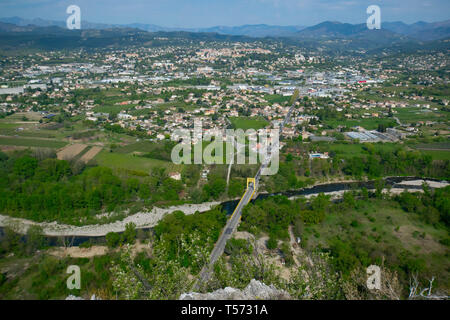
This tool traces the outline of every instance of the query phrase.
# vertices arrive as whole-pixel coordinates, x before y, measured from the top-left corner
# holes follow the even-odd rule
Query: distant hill
[[[317,37],[322,38],[335,38],[358,37],[367,31],[367,27],[365,23],[359,24],[353,24],[329,21],[326,21],[310,27],[300,26],[282,26],[262,24],[235,26],[216,26],[205,28],[179,28],[163,27],[158,25],[152,24],[135,23],[122,25],[118,24],[108,24],[94,23],[83,20],[81,26],[83,30],[88,29],[97,29],[102,30],[120,28],[128,28],[137,29],[150,32],[166,32],[179,31],[199,33],[215,33],[224,35],[243,36],[260,38],[263,37],[283,37],[302,38],[304,39]],[[450,20],[445,21],[429,23],[421,21],[409,25],[402,22],[382,22],[382,30],[391,32],[389,33],[379,33],[380,36],[385,36],[391,39],[395,38],[393,33],[398,35],[398,37],[405,36],[418,40],[425,41],[443,39],[450,36]],[[12,24],[23,27],[31,25],[42,27],[59,26],[57,27],[66,28],[66,23],[62,21],[47,20],[38,18],[34,19],[25,19],[18,17],[9,17],[7,18],[0,18],[0,22]]]
[[[450,20],[449,20],[439,22],[429,23],[421,21],[409,25],[402,22],[388,22],[382,23],[382,28],[404,35],[408,36],[412,38],[424,41],[443,39],[450,36]]]
[[[82,21],[81,26],[82,29],[101,29],[124,28],[133,28],[151,32],[157,32],[161,31],[168,32],[175,31],[198,32],[209,32],[227,35],[240,35],[252,37],[280,37],[291,36],[306,27],[300,26],[273,26],[264,24],[235,26],[216,26],[205,28],[179,28],[163,27],[158,25],[152,24],[135,23],[122,25],[118,24],[106,24],[94,23],[86,21]],[[32,19],[25,19],[18,17],[10,17],[6,18],[0,18],[0,22],[14,24],[18,26],[24,26],[33,25],[41,27],[56,26],[64,28],[66,27],[66,23],[62,21],[45,20],[40,18]]]
[[[302,26],[277,26],[262,24],[257,25],[246,25],[233,27],[221,26],[214,26],[216,27],[198,29],[199,31],[204,32],[215,32],[220,34],[237,35],[242,35],[252,37],[288,37],[293,36],[299,31],[307,27]]]
[[[118,28],[77,30],[71,30],[55,26],[40,27],[32,25],[24,26],[18,26],[13,24],[0,22],[0,49],[6,51],[13,51],[30,49],[47,50],[76,49],[83,48],[88,49],[101,48],[105,49],[112,48],[122,48],[126,46],[159,46],[171,44],[177,44],[192,40],[209,41],[253,41],[256,39],[240,36],[221,35],[214,33],[210,33],[175,31],[169,32],[162,31],[156,32],[149,32],[133,28],[122,27]]]
[[[39,18],[31,19],[25,19],[18,17],[9,17],[7,18],[0,18],[0,22],[14,24],[18,26],[27,26],[31,25],[41,27],[46,27],[55,26],[63,28],[66,28],[66,21],[61,21],[47,20]],[[93,23],[82,20],[82,29],[108,29],[116,27],[127,27],[129,26],[116,25]]]
[[[347,23],[336,22],[330,21],[326,21],[319,24],[309,27],[297,32],[296,36],[302,38],[311,38],[324,37],[329,38],[340,37],[346,37],[353,36],[366,30],[367,30],[367,26],[364,24],[359,24],[355,25]]]
[[[371,36],[375,34],[381,39],[382,36],[391,40],[395,39],[400,40],[406,37],[417,40],[425,41],[429,41],[447,38],[450,36],[450,20],[446,21],[433,23],[419,22],[409,25],[402,22],[382,22],[380,30],[368,30],[366,24],[353,24],[328,21],[303,29],[296,34],[296,37],[301,38],[361,38],[364,36]]]
[[[448,48],[450,36],[444,37],[448,30],[446,22],[433,24],[421,23],[417,24],[410,30],[400,23],[392,23],[391,28],[396,28],[398,32],[389,31],[386,27],[379,30],[369,30],[365,24],[359,24],[355,25],[337,22],[326,22],[294,32],[288,27],[284,30],[288,35],[284,37],[269,36],[268,29],[272,29],[273,35],[282,32],[273,26],[258,25],[260,27],[250,26],[234,27],[230,29],[222,30],[224,33],[213,32],[216,28],[200,29],[193,31],[144,31],[136,25],[124,26],[105,25],[101,28],[74,30],[69,30],[65,27],[55,26],[45,22],[45,26],[25,24],[29,21],[8,19],[23,25],[0,22],[0,50],[12,52],[29,49],[46,50],[77,49],[119,48],[127,46],[141,46],[152,47],[181,44],[199,40],[204,41],[211,41],[252,42],[261,39],[258,35],[265,34],[265,41],[282,41],[286,44],[314,50],[320,47],[320,51],[335,54],[363,54],[380,52],[384,54],[388,51],[402,52],[416,50],[433,50],[439,48]],[[440,42],[424,41],[419,39],[432,39],[436,37],[443,37]],[[245,33],[249,35],[232,35],[225,33],[237,33]],[[199,32],[205,29],[209,32]]]

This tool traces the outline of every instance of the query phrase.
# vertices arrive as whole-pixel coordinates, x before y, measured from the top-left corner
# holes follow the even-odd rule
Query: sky
[[[362,23],[366,21],[368,16],[365,9],[370,5],[378,5],[381,10],[381,21],[402,21],[406,23],[413,23],[419,21],[434,22],[450,19],[450,0],[445,0],[0,0],[0,17],[41,18],[51,20],[65,21],[68,16],[65,9],[70,5],[78,5],[81,9],[81,20],[92,22],[113,24],[142,23],[153,24],[168,27],[180,27],[191,28],[208,27],[220,25],[227,26],[235,26],[247,24],[291,25],[310,26],[327,20],[351,23]]]

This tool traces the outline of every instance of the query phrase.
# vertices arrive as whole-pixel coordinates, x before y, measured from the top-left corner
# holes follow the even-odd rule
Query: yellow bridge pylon
[[[252,198],[254,197],[256,192],[256,187],[257,189],[255,178],[247,178],[247,189],[248,189],[251,182],[253,185],[253,191],[250,199],[254,199]]]
[[[255,178],[247,178],[247,190],[248,188],[250,183],[253,183],[254,189],[256,189]]]

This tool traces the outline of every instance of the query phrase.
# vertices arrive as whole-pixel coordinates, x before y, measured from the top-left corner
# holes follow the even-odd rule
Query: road
[[[212,273],[212,268],[215,263],[223,253],[227,242],[232,236],[238,225],[242,214],[242,209],[248,204],[257,188],[262,170],[270,164],[271,155],[279,146],[278,142],[271,146],[271,148],[268,153],[268,156],[258,170],[255,176],[255,186],[251,182],[234,211],[231,217],[227,222],[210,256],[209,263],[203,267],[197,280],[193,288],[194,291],[198,291],[202,283],[206,283],[209,279]],[[295,101],[294,101],[281,125],[279,128],[280,137],[284,126],[288,123],[290,117],[295,106]]]

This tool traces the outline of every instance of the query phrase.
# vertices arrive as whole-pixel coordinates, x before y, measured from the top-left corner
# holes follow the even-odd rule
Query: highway
[[[218,239],[212,252],[211,253],[209,263],[203,267],[193,289],[195,291],[199,290],[201,284],[208,281],[212,273],[212,268],[217,260],[218,260],[223,253],[227,242],[232,236],[238,225],[242,214],[242,209],[248,204],[257,188],[262,170],[267,167],[270,163],[271,156],[274,150],[280,147],[278,142],[271,146],[271,150],[268,152],[268,156],[258,170],[255,176],[255,186],[252,182],[248,183],[248,187],[234,211],[231,217],[227,222],[221,234]],[[295,101],[294,101],[281,125],[279,128],[280,137],[283,128],[288,122],[293,110],[295,106]]]

